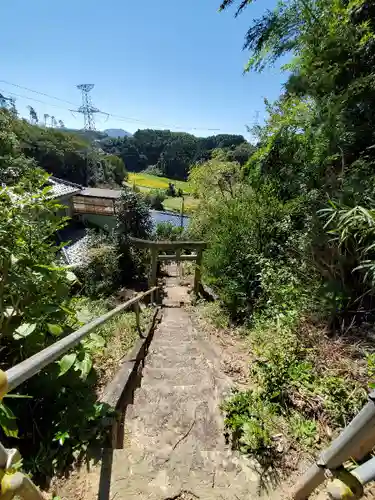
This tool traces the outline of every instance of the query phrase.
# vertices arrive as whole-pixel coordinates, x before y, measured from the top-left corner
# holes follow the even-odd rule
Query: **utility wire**
[[[6,83],[4,84],[9,85],[53,99],[57,100],[64,103],[72,105],[78,108],[80,106],[74,103],[46,93],[42,92],[26,87],[4,80],[0,80],[0,83]],[[144,124],[150,126],[149,122],[133,118],[120,115],[117,115],[103,111],[99,111],[98,113],[106,115],[107,117],[110,116],[120,121],[127,122],[135,122]],[[222,130],[218,128],[190,127],[173,126],[161,123],[158,124],[154,124],[153,126],[159,126],[184,130],[194,130],[217,131]],[[40,100],[26,96],[20,95],[12,92],[1,90],[1,91],[23,99],[26,99],[62,109],[64,109],[72,112],[73,110],[60,106],[53,104]]]
[[[0,80],[0,83],[3,83],[25,90],[53,99],[75,106],[79,106],[77,104],[70,101],[65,100],[55,96],[50,95],[46,93],[34,90],[27,87],[22,86],[5,80]]]
[[[34,98],[27,96],[22,95],[12,92],[2,89],[0,89],[0,92],[14,96],[19,98],[37,102],[58,108],[66,110],[70,110],[68,108],[54,104],[48,103],[44,101]]]

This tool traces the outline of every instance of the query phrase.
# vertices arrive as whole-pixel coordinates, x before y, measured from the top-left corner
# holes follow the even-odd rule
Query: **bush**
[[[167,196],[165,191],[160,189],[154,189],[150,191],[145,195],[145,200],[148,205],[149,205],[151,209],[158,210],[164,210],[163,203]]]
[[[170,222],[161,222],[156,225],[155,233],[154,236],[156,240],[164,240],[175,241],[183,238],[184,234],[184,228],[176,226]]]
[[[129,242],[129,236],[144,239],[151,239],[152,235],[152,221],[148,205],[141,194],[133,192],[130,188],[123,187],[121,198],[117,206],[117,222],[116,233],[119,255],[119,269],[121,273],[123,282],[127,283],[133,279],[143,279],[145,275],[149,262],[149,258],[148,251],[134,248]]]
[[[126,182],[128,178],[128,174],[125,167],[123,160],[119,157],[115,155],[108,155],[104,158],[108,166],[107,168],[112,170],[112,176],[116,184],[121,186],[125,182]]]
[[[85,265],[77,269],[76,273],[82,286],[82,293],[87,296],[95,299],[108,296],[115,292],[121,284],[121,275],[119,271],[119,257],[117,244],[115,240],[104,235],[92,235],[90,237],[90,241]]]
[[[231,441],[233,449],[239,449],[244,453],[254,454],[258,456],[273,445],[272,438],[272,434],[275,430],[274,422],[276,411],[276,406],[270,403],[267,404],[256,391],[251,390],[243,392],[234,391],[234,393],[222,406],[225,416],[224,424],[227,432],[227,439]]]
[[[298,225],[298,213],[294,216],[293,207],[278,200],[269,187],[257,192],[245,185],[239,185],[233,190],[233,195],[223,196],[219,194],[207,202],[193,217],[191,230],[197,237],[208,241],[209,247],[204,254],[204,268],[208,281],[219,291],[224,302],[235,319],[249,319],[259,300],[268,301],[262,286],[263,262],[272,260],[275,266],[281,267],[290,265],[290,248],[294,242],[290,239]]]
[[[65,220],[56,215],[62,207],[55,201],[50,199],[50,189],[45,187],[48,176],[35,169],[29,177],[12,188],[2,188],[0,194],[0,221],[1,235],[0,256],[3,285],[0,290],[1,318],[1,369],[5,370],[49,346],[79,326],[74,310],[71,306],[70,287],[76,279],[73,273],[64,267],[56,265],[56,247],[52,244],[56,231],[64,226]],[[92,370],[92,353],[101,349],[104,344],[100,336],[91,334],[73,350],[58,361],[50,365],[21,386],[20,390],[27,398],[4,399],[0,404],[0,439],[6,447],[18,447],[24,458],[24,468],[41,480],[63,470],[84,453],[89,445],[97,440],[101,441],[105,434],[104,418],[108,413],[105,406],[97,404],[95,390],[95,374]]]
[[[166,195],[169,197],[176,197],[178,193],[177,192],[176,188],[174,184],[170,182],[166,191]]]
[[[281,432],[285,439],[294,439],[305,447],[313,447],[329,438],[333,429],[341,428],[348,424],[365,404],[367,397],[366,389],[357,381],[349,377],[345,379],[338,374],[343,370],[333,367],[327,368],[326,363],[320,363],[319,350],[311,347],[311,340],[308,336],[302,337],[297,334],[300,326],[296,320],[297,312],[290,315],[291,319],[279,317],[271,320],[262,318],[257,321],[256,326],[248,332],[255,357],[251,364],[250,375],[256,389],[243,392],[237,392],[224,403],[226,430],[234,446],[247,453],[261,454],[273,448],[277,444],[269,438]],[[328,342],[323,336],[320,342]]]
[[[143,196],[126,187],[124,187],[121,193],[121,197],[118,203],[116,212],[117,216],[117,234],[121,237],[125,238],[129,236],[146,239],[150,237],[152,230],[152,221],[148,206],[145,202]]]

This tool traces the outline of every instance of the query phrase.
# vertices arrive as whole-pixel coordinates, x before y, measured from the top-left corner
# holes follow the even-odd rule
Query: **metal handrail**
[[[369,394],[369,401],[357,415],[327,449],[322,452],[316,463],[311,466],[302,477],[298,483],[293,493],[293,500],[306,500],[310,495],[326,478],[326,471],[334,472],[340,468],[342,464],[356,454],[360,449],[370,430],[374,428],[375,424],[375,390]]]
[[[143,298],[155,292],[159,288],[156,286],[147,291],[136,295],[131,299],[124,303],[119,305],[110,311],[88,323],[74,332],[65,337],[6,371],[5,373],[7,381],[7,392],[12,390],[36,374],[45,367],[60,357],[76,345],[87,335],[100,325],[129,307],[138,302]]]
[[[91,321],[76,331],[11,368],[5,372],[0,371],[0,402],[4,395],[35,375],[45,367],[57,359],[79,343],[82,339],[99,326],[126,309],[136,304],[137,326],[139,329],[139,314],[140,312],[139,301],[143,298],[149,295],[153,295],[160,287],[155,286],[145,292],[140,293],[124,303],[119,305],[110,311],[99,317]],[[0,442],[0,498],[10,500],[16,495],[27,500],[44,500],[43,495],[28,476],[14,469],[14,464],[18,462],[21,458],[19,452],[15,449],[6,449]]]

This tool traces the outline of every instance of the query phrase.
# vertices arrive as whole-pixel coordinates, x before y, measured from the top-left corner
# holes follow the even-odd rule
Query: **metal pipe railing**
[[[365,439],[370,427],[375,426],[375,390],[369,396],[370,400],[359,413],[333,442],[330,447],[323,451],[315,464],[308,469],[299,482],[293,494],[293,500],[304,500],[325,480],[325,470],[336,469],[342,465],[347,460],[354,455]]]
[[[7,392],[12,390],[36,374],[45,367],[56,360],[79,343],[82,339],[96,328],[129,307],[138,302],[143,298],[155,292],[159,288],[156,286],[147,291],[137,295],[123,304],[119,305],[110,311],[99,317],[93,320],[69,335],[18,364],[5,372],[7,381]]]
[[[375,479],[375,457],[373,457],[373,458],[367,461],[352,471],[352,474],[359,480],[362,485],[365,485]]]
[[[0,401],[4,394],[14,389],[60,357],[76,345],[87,335],[99,326],[129,307],[136,303],[137,325],[139,329],[139,315],[140,309],[138,304],[141,299],[149,295],[153,296],[159,287],[156,286],[143,293],[138,294],[134,297],[123,304],[121,304],[105,314],[93,320],[74,332],[50,346],[6,371],[5,373],[0,371]],[[21,458],[16,449],[6,449],[0,442],[0,498],[6,500],[10,500],[16,496],[24,498],[28,500],[45,500],[42,494],[29,477],[22,473],[12,469],[13,463]]]
[[[5,447],[0,443],[0,469],[5,469],[5,468],[7,464],[8,457],[8,453]]]

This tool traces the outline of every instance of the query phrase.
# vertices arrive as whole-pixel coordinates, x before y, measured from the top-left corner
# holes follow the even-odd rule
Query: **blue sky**
[[[1,52],[0,79],[56,96],[80,105],[80,95],[75,86],[79,83],[96,83],[92,93],[93,103],[102,110],[125,118],[97,117],[97,129],[122,128],[133,132],[139,128],[166,128],[191,132],[197,135],[211,135],[215,133],[241,133],[246,136],[245,124],[252,125],[258,110],[260,123],[265,117],[264,96],[272,100],[278,97],[285,75],[276,67],[261,74],[249,73],[243,76],[242,71],[249,54],[242,51],[245,32],[253,17],[258,17],[265,8],[272,8],[276,2],[272,0],[259,0],[235,20],[234,9],[218,14],[219,0],[110,0],[106,2],[95,0],[66,0],[57,2],[49,0],[13,0],[2,4],[0,40]],[[0,91],[10,92],[46,102],[41,103],[18,97],[16,104],[22,115],[27,116],[27,104],[33,105],[41,118],[45,112],[64,121],[67,126],[81,129],[84,119],[78,114],[75,119],[69,110],[72,106],[0,82]],[[207,129],[220,129],[214,132]]]

